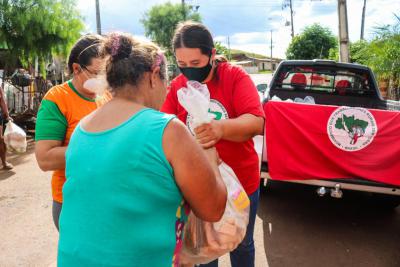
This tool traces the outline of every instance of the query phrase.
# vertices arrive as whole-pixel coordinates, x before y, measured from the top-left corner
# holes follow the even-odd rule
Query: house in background
[[[241,66],[250,74],[259,73],[257,72],[264,71],[274,71],[282,60],[283,59],[273,58],[272,57],[272,61],[270,58],[260,58],[252,57],[243,53],[238,53],[240,54],[236,54],[232,55],[232,60],[234,61],[230,62],[235,65]]]

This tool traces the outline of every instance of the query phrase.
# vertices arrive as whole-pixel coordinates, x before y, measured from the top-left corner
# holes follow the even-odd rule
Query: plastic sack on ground
[[[249,198],[237,178],[232,169],[223,162],[219,167],[220,172],[227,189],[228,194],[226,207],[223,216],[219,222],[212,223],[204,221],[196,217],[192,212],[189,214],[188,221],[185,225],[183,243],[180,259],[180,264],[204,264],[212,261],[223,255],[232,251],[240,244],[245,236],[248,223],[250,204]]]
[[[248,223],[250,204],[249,198],[243,188],[232,169],[224,163],[220,163],[219,170],[227,189],[227,201],[224,213],[220,221],[213,223],[204,221],[198,218],[191,212],[189,215],[187,224],[185,225],[183,243],[180,259],[180,263],[185,265],[192,264],[207,263],[235,249],[241,242],[245,235]],[[183,88],[178,91],[178,98],[179,102],[188,112],[193,118],[193,126],[196,127],[200,124],[210,122],[210,117],[208,112],[210,101],[210,95],[206,85],[190,80],[187,84],[187,88]]]
[[[4,140],[8,150],[13,151],[20,153],[21,153],[25,152],[27,147],[26,134],[20,127],[13,123],[13,122],[10,121],[6,124],[6,128],[4,134]]]

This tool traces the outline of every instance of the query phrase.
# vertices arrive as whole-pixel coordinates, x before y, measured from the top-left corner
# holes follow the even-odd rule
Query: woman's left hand
[[[212,147],[216,145],[215,144],[219,142],[223,135],[223,129],[221,121],[212,120],[210,123],[206,123],[201,125],[194,129],[196,138],[197,140],[203,148],[207,149]]]

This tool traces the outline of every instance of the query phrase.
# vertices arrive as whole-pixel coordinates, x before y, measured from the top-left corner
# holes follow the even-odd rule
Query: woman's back
[[[172,265],[174,253],[181,228],[184,224],[185,214],[182,209],[182,196],[175,182],[172,169],[164,154],[162,143],[164,129],[173,117],[150,109],[142,109],[121,125],[106,131],[95,133],[85,131],[79,125],[71,140],[66,156],[67,164],[66,171],[67,179],[63,191],[65,199],[60,220],[59,266],[98,266],[102,265],[125,266],[143,266],[150,264],[154,266]]]

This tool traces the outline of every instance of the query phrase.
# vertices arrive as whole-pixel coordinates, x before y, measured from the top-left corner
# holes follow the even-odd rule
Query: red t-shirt
[[[265,117],[258,93],[254,84],[248,74],[242,68],[226,63],[219,63],[216,75],[213,80],[207,83],[211,100],[209,112],[213,114],[216,120],[225,119],[232,119],[244,114],[251,114],[256,116]],[[259,186],[260,178],[259,161],[258,156],[255,150],[253,140],[249,139],[248,141],[242,142],[234,142],[221,140],[216,144],[216,148],[222,160],[232,168],[246,191],[249,195],[255,192]],[[181,74],[172,81],[167,94],[166,100],[161,110],[166,113],[174,114],[189,127],[192,133],[191,118],[183,107],[179,103],[177,97],[177,91],[186,86],[187,78]]]

